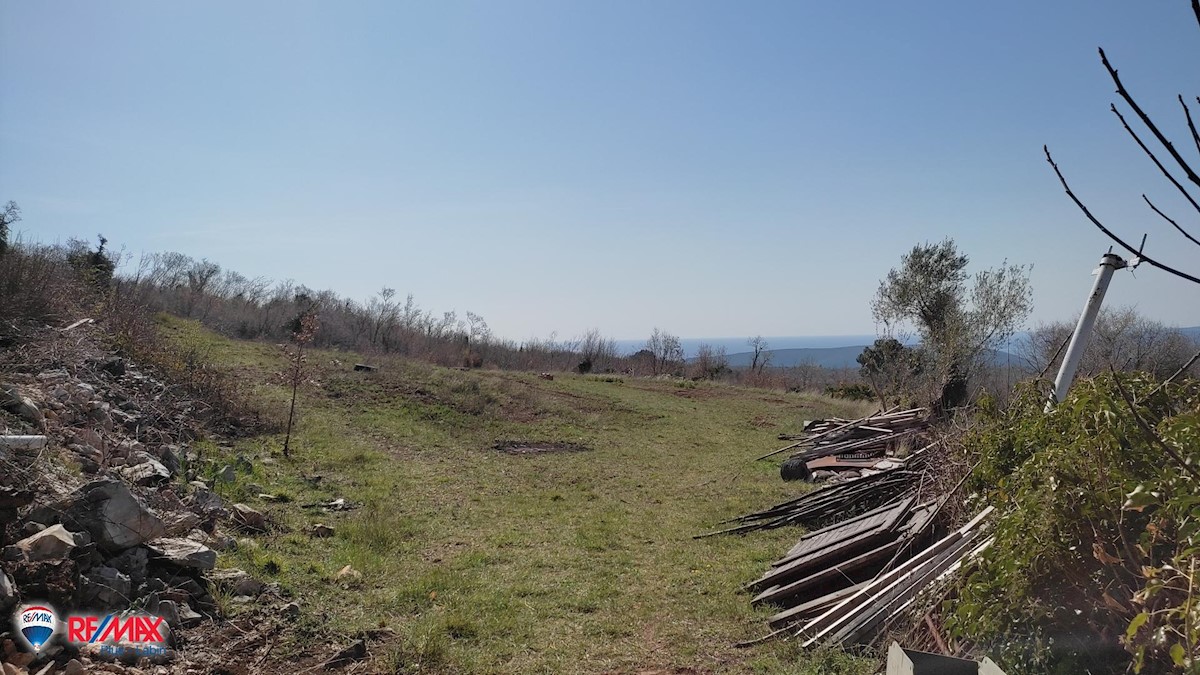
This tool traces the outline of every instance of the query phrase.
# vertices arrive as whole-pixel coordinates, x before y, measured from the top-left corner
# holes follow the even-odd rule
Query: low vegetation
[[[792,543],[795,531],[777,531],[745,538],[690,539],[722,519],[796,494],[779,481],[774,466],[749,461],[778,433],[796,431],[805,418],[861,415],[863,406],[814,396],[700,383],[682,389],[672,380],[570,375],[544,380],[532,374],[446,369],[397,358],[376,360],[377,372],[353,372],[349,353],[309,351],[316,388],[301,394],[290,462],[282,457],[280,435],[245,438],[228,449],[208,448],[215,467],[238,454],[251,459],[253,470],[217,487],[224,495],[263,508],[279,526],[273,533],[244,544],[227,564],[241,566],[296,593],[305,609],[300,632],[286,649],[298,650],[330,631],[353,632],[385,626],[397,632],[384,660],[399,672],[630,672],[659,669],[694,669],[706,672],[868,673],[863,663],[837,654],[802,655],[788,642],[739,651],[733,643],[761,635],[765,612],[753,610],[739,588]],[[267,405],[285,413],[291,390],[271,383],[270,373],[283,367],[282,355],[268,345],[227,340],[191,322],[162,317],[162,330],[175,345],[236,369]],[[571,444],[587,451],[508,454],[495,449],[498,439]],[[345,497],[355,510],[328,512],[306,506]],[[319,522],[334,527],[334,537],[315,541],[308,533]]]

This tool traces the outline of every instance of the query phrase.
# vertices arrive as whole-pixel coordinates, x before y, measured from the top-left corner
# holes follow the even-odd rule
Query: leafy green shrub
[[[1200,383],[1171,384],[1159,389],[1148,375],[1109,375],[1076,383],[1068,397],[1049,414],[1043,412],[1045,398],[1034,386],[1025,387],[1008,411],[986,410],[984,423],[966,439],[967,449],[978,453],[978,465],[970,480],[975,492],[998,508],[993,545],[965,575],[949,625],[957,635],[984,643],[1010,675],[1025,672],[1115,673],[1144,667],[1154,672],[1190,667],[1199,654],[1200,636],[1192,590],[1200,533],[1200,496],[1194,466],[1200,466]]]

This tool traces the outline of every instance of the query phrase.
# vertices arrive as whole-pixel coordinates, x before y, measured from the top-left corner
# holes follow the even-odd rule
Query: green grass
[[[242,567],[266,581],[279,581],[305,608],[289,649],[303,651],[307,640],[385,626],[397,633],[375,666],[393,672],[541,673],[693,669],[699,672],[823,673],[870,672],[864,663],[838,654],[806,655],[783,641],[740,650],[733,643],[763,635],[769,610],[754,610],[740,588],[795,542],[798,530],[692,540],[724,519],[795,496],[798,487],[780,482],[775,464],[751,460],[777,445],[775,434],[798,430],[803,420],[830,415],[857,416],[863,407],[818,397],[700,383],[689,384],[624,377],[559,375],[551,382],[521,373],[443,369],[398,359],[377,359],[379,372],[352,373],[353,355],[317,351],[309,358],[319,385],[302,393],[292,459],[282,458],[277,435],[244,439],[215,459],[218,464],[239,453],[252,460],[253,469],[217,490],[263,509],[280,527],[227,555],[221,564]],[[162,319],[165,335],[243,373],[264,407],[282,409],[287,394],[267,379],[283,365],[276,347],[228,340],[180,320]],[[591,450],[515,457],[490,449],[497,440],[571,441]],[[341,497],[360,506],[351,512],[328,513],[304,506]],[[337,528],[329,539],[312,539],[304,530],[319,521]],[[286,503],[259,502],[249,484],[292,499]],[[337,577],[346,564],[359,573]]]

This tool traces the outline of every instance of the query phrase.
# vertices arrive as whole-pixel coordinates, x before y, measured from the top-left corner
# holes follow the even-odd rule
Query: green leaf
[[[1180,643],[1175,643],[1170,650],[1170,655],[1174,664],[1177,666],[1185,666],[1186,655],[1184,646]]]
[[[1126,637],[1131,640],[1136,634],[1139,628],[1147,622],[1149,618],[1149,614],[1143,611],[1134,617],[1131,621],[1126,632]]]

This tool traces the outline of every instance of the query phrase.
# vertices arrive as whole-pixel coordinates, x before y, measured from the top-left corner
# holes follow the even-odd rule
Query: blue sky
[[[362,299],[387,285],[435,310],[475,311],[502,337],[571,336],[594,326],[617,338],[643,337],[656,325],[683,336],[860,334],[874,332],[869,302],[880,277],[915,243],[952,236],[979,268],[1007,261],[1034,265],[1035,323],[1075,315],[1091,284],[1090,271],[1109,244],[1067,201],[1040,153],[1048,143],[1081,197],[1130,240],[1149,232],[1148,253],[1200,271],[1200,250],[1140,205],[1142,191],[1194,225],[1106,108],[1115,96],[1095,52],[1103,45],[1134,92],[1188,150],[1189,143],[1174,96],[1200,94],[1200,34],[1186,2],[683,2],[19,2],[0,0],[0,198],[21,204],[25,237],[47,241],[103,234],[129,252],[180,251],[253,276],[292,280]],[[1200,325],[1200,288],[1144,268],[1116,277],[1110,298],[1169,324]]]

